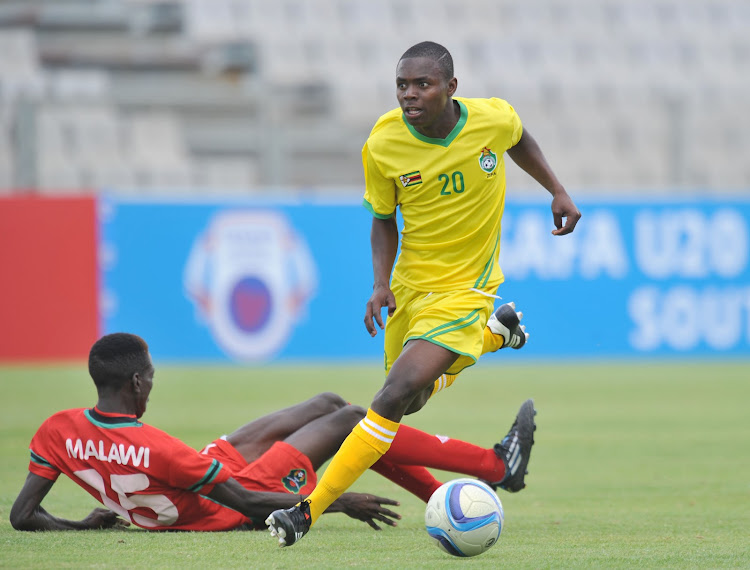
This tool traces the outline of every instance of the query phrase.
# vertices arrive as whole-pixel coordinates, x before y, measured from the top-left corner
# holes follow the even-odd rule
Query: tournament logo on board
[[[282,483],[288,491],[295,494],[299,494],[301,490],[307,483],[307,474],[305,469],[292,469],[288,475],[282,478]]]
[[[216,343],[225,353],[241,361],[269,360],[286,345],[296,324],[304,315],[317,286],[317,271],[306,241],[296,233],[284,213],[269,210],[223,211],[210,220],[207,228],[194,242],[184,272],[184,285],[188,296],[196,306],[199,319],[207,324]]]
[[[479,163],[482,170],[489,174],[493,172],[497,165],[497,155],[491,151],[488,147],[484,147],[481,152],[479,159]]]

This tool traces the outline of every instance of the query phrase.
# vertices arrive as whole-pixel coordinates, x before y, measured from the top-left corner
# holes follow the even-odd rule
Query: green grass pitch
[[[500,493],[506,515],[504,531],[497,545],[479,557],[459,561],[433,547],[423,528],[423,502],[369,471],[353,488],[401,500],[399,526],[378,532],[343,515],[326,515],[300,545],[280,550],[267,533],[150,533],[141,530],[37,533],[14,532],[8,521],[10,508],[27,472],[29,440],[40,423],[57,409],[94,405],[96,393],[83,365],[0,367],[0,568],[341,568],[498,568],[750,568],[750,365],[746,362],[580,363],[504,365],[502,354],[464,372],[455,385],[439,395],[406,423],[426,430],[491,446],[506,432],[521,401],[532,396],[538,408],[536,441],[526,489],[517,494]],[[255,367],[170,367],[157,365],[155,385],[145,420],[198,448],[250,419],[324,391],[335,391],[365,407],[383,380],[378,365],[321,364]],[[53,514],[78,520],[99,504],[63,476],[42,505]],[[451,474],[438,473],[440,479],[454,478]]]

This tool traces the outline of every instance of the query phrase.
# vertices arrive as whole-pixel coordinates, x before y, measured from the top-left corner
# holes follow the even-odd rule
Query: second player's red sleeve
[[[30,446],[30,456],[29,471],[39,476],[55,482],[61,473],[60,469],[53,465],[48,458],[55,456],[48,452],[47,445],[49,441],[47,434],[49,419],[42,424],[33,437]]]
[[[154,437],[149,445],[152,447],[152,457],[166,457],[166,461],[159,465],[162,477],[166,483],[174,487],[205,495],[211,491],[214,485],[225,482],[232,476],[232,472],[216,459],[203,455],[180,440],[158,430],[154,430],[154,435],[158,432],[158,437]],[[158,446],[159,451],[154,454],[154,449]]]

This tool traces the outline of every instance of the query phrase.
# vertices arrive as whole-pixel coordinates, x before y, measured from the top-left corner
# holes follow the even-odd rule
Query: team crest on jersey
[[[422,179],[420,171],[414,171],[409,173],[398,176],[404,188],[411,186],[417,185],[422,183]]]
[[[487,147],[484,147],[481,152],[479,159],[479,163],[482,170],[489,174],[493,172],[497,165],[497,155],[491,151],[491,149]]]
[[[292,469],[288,475],[282,478],[282,483],[287,490],[292,493],[299,494],[301,490],[307,483],[307,474],[305,469]]]

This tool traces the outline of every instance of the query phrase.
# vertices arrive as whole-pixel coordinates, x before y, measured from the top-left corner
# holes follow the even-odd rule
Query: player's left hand
[[[93,529],[122,528],[130,526],[130,523],[121,518],[114,512],[110,510],[102,508],[96,508],[82,521],[86,528]]]
[[[551,207],[553,215],[554,223],[557,229],[551,231],[552,235],[565,235],[571,233],[574,229],[581,217],[581,213],[575,205],[569,195],[564,191],[554,193]],[[565,223],[563,226],[563,218],[565,218]]]
[[[340,496],[338,500],[344,513],[350,517],[365,522],[375,530],[382,530],[376,521],[383,523],[390,526],[397,526],[396,520],[400,520],[402,516],[382,505],[392,505],[397,506],[401,504],[397,501],[368,494],[348,492]]]

